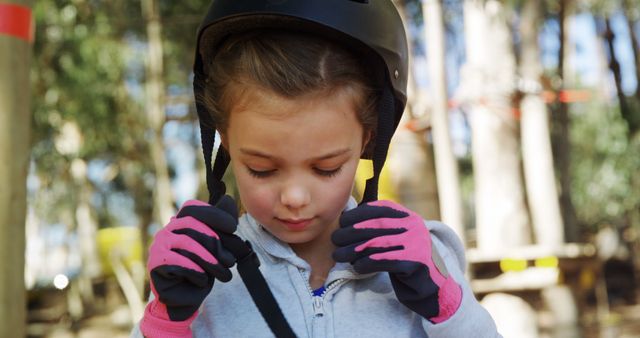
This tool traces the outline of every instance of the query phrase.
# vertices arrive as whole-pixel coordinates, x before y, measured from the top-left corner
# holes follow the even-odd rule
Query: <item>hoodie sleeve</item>
[[[430,230],[435,248],[440,254],[449,272],[462,288],[462,301],[460,306],[454,315],[447,320],[438,324],[434,324],[423,318],[422,324],[428,336],[433,338],[442,337],[472,337],[485,338],[502,337],[498,332],[493,319],[485,308],[476,299],[464,274],[466,266],[466,262],[464,254],[464,248],[460,240],[451,228],[442,223],[429,221],[425,223]]]
[[[137,323],[133,328],[131,332],[129,337],[132,338],[144,338],[144,337],[139,328],[139,323]]]

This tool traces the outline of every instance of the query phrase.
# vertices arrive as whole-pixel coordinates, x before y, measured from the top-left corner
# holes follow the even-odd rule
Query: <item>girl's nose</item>
[[[289,184],[283,190],[281,194],[281,203],[290,209],[299,209],[309,204],[310,202],[310,193],[306,188],[301,185],[297,184]]]

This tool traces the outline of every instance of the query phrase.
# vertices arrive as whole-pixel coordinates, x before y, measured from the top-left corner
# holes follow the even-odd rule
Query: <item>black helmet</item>
[[[399,122],[406,103],[406,96],[408,65],[408,50],[404,26],[397,10],[391,0],[214,0],[199,29],[194,68],[194,90],[196,98],[202,97],[202,85],[208,76],[207,67],[203,60],[215,53],[219,44],[229,35],[257,29],[272,28],[289,29],[323,37],[336,42],[359,57],[363,63],[375,70],[372,74],[375,82],[373,86],[381,90],[381,98],[378,108],[378,120],[373,157],[374,176],[367,181],[363,202],[377,199],[378,178],[386,157],[390,140]],[[196,106],[199,118],[207,176],[207,184],[210,194],[210,203],[214,202],[226,192],[221,180],[230,158],[224,149],[220,146],[213,168],[211,166],[216,124],[206,107],[196,100]]]

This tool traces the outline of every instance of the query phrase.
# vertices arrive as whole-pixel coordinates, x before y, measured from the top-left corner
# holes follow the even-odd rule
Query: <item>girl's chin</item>
[[[307,231],[298,231],[294,232],[290,231],[286,231],[284,232],[280,232],[273,235],[279,239],[279,240],[288,244],[302,244],[307,243],[312,241],[318,237],[318,235]]]

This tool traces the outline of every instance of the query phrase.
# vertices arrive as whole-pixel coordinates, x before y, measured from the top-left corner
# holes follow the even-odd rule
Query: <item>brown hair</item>
[[[231,107],[241,98],[243,91],[256,87],[269,91],[286,98],[296,98],[301,96],[330,94],[342,91],[352,95],[357,118],[363,127],[364,135],[371,135],[370,140],[374,140],[377,121],[376,107],[379,94],[377,90],[371,87],[372,82],[358,58],[337,44],[315,36],[279,30],[260,30],[232,36],[223,41],[210,55],[205,55],[208,77],[203,85],[203,95],[197,99],[206,106],[216,123],[216,127],[222,134],[227,130]],[[365,157],[369,157],[374,142],[370,141],[366,146]]]

